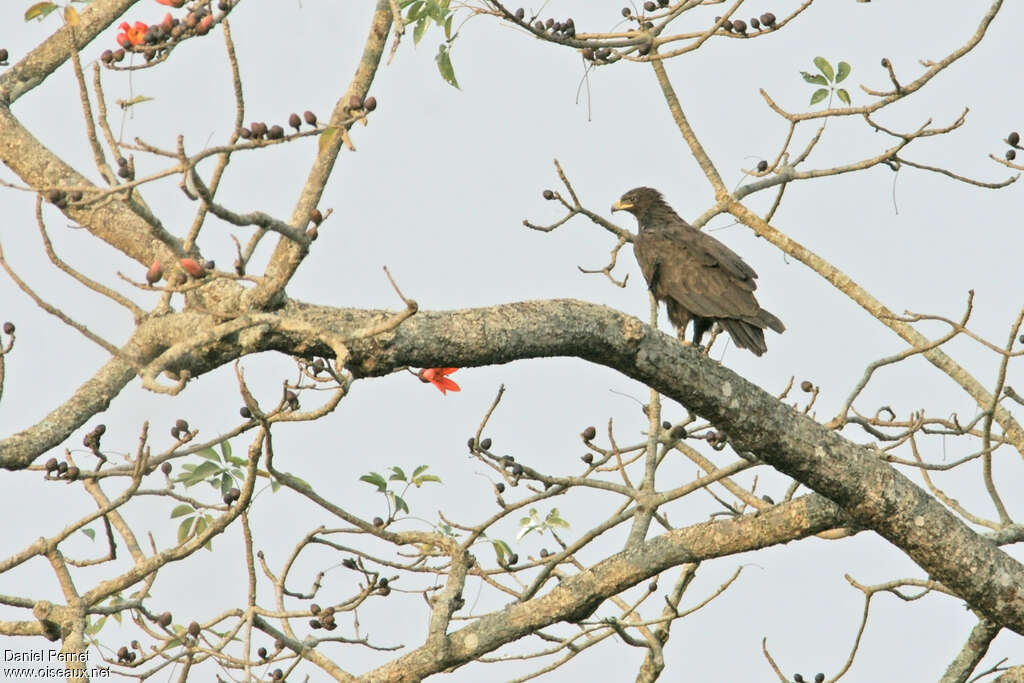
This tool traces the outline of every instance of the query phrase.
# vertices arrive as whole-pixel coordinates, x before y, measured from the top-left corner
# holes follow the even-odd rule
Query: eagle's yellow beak
[[[620,199],[615,202],[612,206],[612,211],[622,210],[626,210],[631,208],[635,205],[627,201]]]

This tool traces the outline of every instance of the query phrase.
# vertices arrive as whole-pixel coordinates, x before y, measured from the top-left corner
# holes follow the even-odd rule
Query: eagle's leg
[[[704,334],[711,328],[714,323],[714,319],[701,317],[697,316],[693,316],[693,345],[701,349],[701,340]]]

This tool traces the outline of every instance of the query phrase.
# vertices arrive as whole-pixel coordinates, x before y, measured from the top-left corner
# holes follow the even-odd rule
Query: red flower
[[[457,392],[460,391],[459,385],[446,376],[452,374],[459,368],[427,368],[419,371],[418,376],[424,383],[428,382],[434,384],[444,395],[449,390]]]
[[[180,8],[184,5],[186,0],[155,0],[159,3],[168,6],[176,8]]]
[[[143,44],[149,27],[143,22],[137,22],[133,25],[129,25],[128,22],[123,22],[118,26],[123,32],[118,34],[116,39],[118,43],[124,47]]]

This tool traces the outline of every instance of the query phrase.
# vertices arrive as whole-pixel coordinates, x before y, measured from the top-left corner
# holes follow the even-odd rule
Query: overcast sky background
[[[430,311],[571,296],[647,318],[648,296],[631,251],[624,248],[616,274],[631,276],[625,290],[576,268],[604,266],[614,239],[581,217],[548,235],[526,230],[521,220],[550,223],[563,215],[541,190],[560,189],[551,159],[558,157],[587,208],[603,213],[626,190],[643,183],[661,189],[681,216],[695,218],[713,204],[713,193],[677,131],[649,66],[623,63],[586,72],[576,52],[545,44],[485,17],[465,24],[452,53],[461,92],[442,82],[433,61],[441,34],[432,30],[416,50],[408,35],[391,66],[381,66],[371,92],[380,102],[367,127],[352,131],[357,153],[343,152],[320,207],[335,210],[287,293],[297,300],[346,307],[401,307],[380,267],[387,264],[405,294]],[[428,464],[445,482],[410,494],[413,515],[475,523],[497,510],[487,472],[466,457],[465,446],[501,383],[508,389],[486,432],[498,451],[551,474],[580,472],[580,430],[614,419],[620,444],[641,441],[648,390],[611,370],[569,358],[458,371],[462,392],[445,396],[405,373],[357,382],[335,413],[316,423],[276,428],[277,465],[309,481],[336,502],[366,518],[384,514],[382,500],[357,478],[371,469]],[[976,293],[972,330],[1001,345],[1022,303],[1019,284],[1021,186],[986,191],[918,170],[881,169],[792,185],[772,224],[827,259],[893,309],[961,317],[969,289]],[[856,105],[869,100],[858,86],[889,87],[880,59],[888,56],[904,83],[921,74],[919,59],[940,59],[968,40],[988,4],[856,3],[819,2],[782,32],[754,40],[716,39],[667,66],[684,108],[728,185],[737,187],[759,159],[774,159],[786,128],[757,93],[762,87],[784,108],[803,111],[813,88],[798,77],[818,54],[854,66],[847,83]],[[924,575],[911,561],[869,531],[837,543],[814,539],[704,564],[683,605],[696,604],[742,565],[738,582],[708,608],[676,624],[666,651],[666,680],[773,680],[759,648],[763,636],[783,671],[833,675],[845,660],[860,620],[863,596],[843,579],[846,572],[863,584]],[[905,349],[904,342],[812,272],[721,216],[710,227],[761,273],[759,301],[788,325],[785,335],[769,334],[765,357],[718,345],[713,355],[738,373],[776,394],[794,376],[822,386],[815,413],[823,423],[835,414],[869,362]],[[325,119],[352,75],[366,35],[373,2],[245,0],[232,16],[250,120],[285,124],[289,112],[311,109]],[[904,156],[992,182],[1010,174],[986,155],[1003,155],[1005,133],[1022,127],[1019,34],[1024,8],[1007,2],[980,46],[921,91],[878,117],[886,126],[911,131],[929,119],[943,126],[971,107],[965,127],[951,135],[914,142]],[[182,132],[189,152],[226,140],[233,123],[233,99],[220,30],[180,47],[160,69],[104,76],[108,99],[153,96],[114,128],[168,148]],[[106,362],[106,353],[37,309],[6,276],[0,278],[0,318],[18,324],[18,345],[7,359],[0,437],[33,425]],[[912,604],[878,595],[849,681],[938,679],[975,623],[961,601],[934,594]],[[179,398],[152,395],[133,385],[67,443],[87,467],[80,437],[97,423],[106,422],[105,450],[133,453],[143,420],[151,420],[154,448],[166,448],[173,419],[186,417],[205,440],[237,424],[240,403],[230,367],[194,381]],[[0,237],[7,260],[38,292],[116,344],[132,330],[131,316],[57,272],[46,260],[34,222],[32,194],[8,190],[0,195]],[[162,570],[149,600],[152,611],[172,610],[176,623],[202,622],[245,599],[240,530],[234,528],[186,563]],[[311,140],[235,156],[219,197],[229,208],[288,217],[317,147]],[[38,471],[0,477],[4,557],[93,509],[81,488],[43,481]],[[856,405],[864,413],[888,404],[901,418],[916,410],[969,420],[978,410],[966,394],[923,360],[880,371]],[[12,109],[37,137],[95,180],[72,75],[66,66]],[[263,492],[252,505],[256,542],[276,572],[304,533],[334,520],[285,492]],[[125,291],[117,270],[141,280],[142,269],[46,208],[57,251],[90,276]],[[418,645],[426,633],[427,613],[419,599],[393,597],[359,610],[360,627],[378,644]],[[893,142],[854,119],[832,120],[808,167],[828,167],[877,154]],[[610,640],[549,677],[633,680],[644,652]],[[310,553],[293,573],[292,588],[305,591],[318,570],[328,569],[319,604],[347,598],[355,580],[336,553]],[[0,5],[0,42],[15,62],[57,26],[56,18],[24,24],[25,2]],[[63,601],[49,567],[38,559],[0,576],[0,594]],[[578,32],[614,30],[621,19],[617,3],[554,0],[541,16],[574,17]],[[168,228],[183,236],[196,209],[171,179],[143,190],[145,198]],[[263,356],[242,363],[258,399],[273,403],[295,366],[284,356]],[[125,514],[164,549],[174,542],[171,500],[133,501]],[[575,493],[555,502],[577,537],[619,503],[604,495]],[[974,464],[935,480],[980,515],[994,516]],[[995,469],[1011,514],[1021,515],[1024,472],[1019,454],[1000,450]],[[947,351],[990,387],[999,359],[973,342],[956,341]],[[202,253],[226,270],[234,259],[233,230],[213,219],[200,238]],[[719,508],[701,492],[668,507],[676,525],[697,523]],[[530,670],[517,663],[506,668],[470,664],[449,677],[453,681],[504,680]],[[324,648],[344,669],[359,674],[385,658],[354,647]],[[736,478],[780,499],[789,480],[760,468]],[[628,526],[609,533],[579,558],[589,564],[621,548]],[[981,668],[1023,651],[1020,636],[1004,633],[994,643]],[[786,15],[797,1],[747,2],[735,16]],[[479,614],[504,603],[470,579],[466,607]],[[927,442],[925,457],[954,460],[976,444]],[[156,23],[166,8],[143,0],[124,18]],[[676,24],[679,30],[709,25],[722,8],[709,6]],[[532,534],[515,546],[522,558],[555,544]],[[82,52],[88,63],[115,42],[113,28]],[[105,551],[81,535],[67,553],[91,558]],[[666,467],[661,487],[693,477],[693,466]],[[110,625],[102,637],[114,649],[131,638]],[[0,638],[0,648],[42,648],[46,643]],[[494,532],[513,543],[518,514]],[[83,570],[83,590],[110,570]],[[763,212],[773,197],[761,192],[747,203]],[[667,400],[664,419],[682,419],[683,408]],[[160,165],[136,156],[140,177]],[[351,636],[351,619],[343,614],[337,634]],[[658,584],[668,590],[679,572],[666,572]],[[615,214],[616,223],[635,230],[632,216]],[[482,545],[475,554],[490,565],[494,552]],[[2,609],[0,619],[26,618],[25,612]],[[736,457],[729,449],[713,457],[721,465]],[[1020,385],[1018,367],[1011,365],[1008,384]],[[847,436],[864,443],[867,435],[848,427]],[[814,130],[799,131],[797,149]]]

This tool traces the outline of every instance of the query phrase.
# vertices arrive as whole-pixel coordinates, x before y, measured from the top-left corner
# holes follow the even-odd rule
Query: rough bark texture
[[[827,429],[716,362],[633,318],[608,308],[571,300],[525,302],[477,309],[419,313],[392,332],[350,342],[348,366],[358,377],[381,376],[403,367],[473,367],[541,357],[576,357],[613,368],[680,402],[727,434],[734,449],[751,452],[837,504],[858,524],[876,531],[910,556],[919,566],[997,623],[1024,635],[1024,566],[1000,550],[994,542],[977,534],[919,487],[868,450]],[[298,355],[333,355],[326,339],[346,339],[389,316],[388,312],[333,308],[288,302],[274,314],[281,320],[302,324],[258,324],[195,349],[182,357],[182,362],[195,376],[249,353],[272,350]],[[20,468],[67,436],[90,416],[59,409],[45,422],[0,443],[0,467]],[[151,359],[176,342],[185,342],[214,321],[202,314],[186,313],[145,320],[130,344],[134,359]],[[81,390],[104,396],[117,394],[125,375],[115,373],[110,386],[86,383]],[[323,331],[320,340],[296,329]]]

